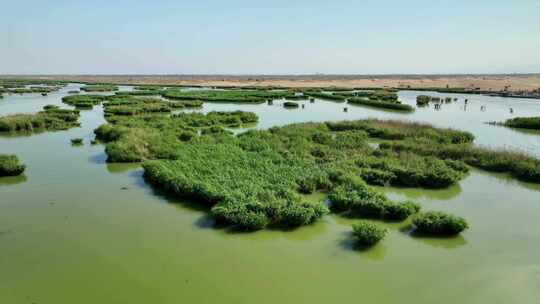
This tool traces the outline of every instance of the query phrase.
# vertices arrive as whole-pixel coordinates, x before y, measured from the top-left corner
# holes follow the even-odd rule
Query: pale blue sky
[[[0,73],[159,74],[291,74],[324,73],[366,74],[411,73],[527,73],[540,72],[540,0],[505,1],[493,0],[418,1],[338,1],[299,0],[253,1],[240,0],[220,1],[205,0],[191,1],[171,1],[163,0],[145,1],[20,0],[2,2],[0,14]]]

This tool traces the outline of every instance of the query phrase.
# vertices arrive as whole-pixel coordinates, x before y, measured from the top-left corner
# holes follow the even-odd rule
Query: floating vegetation
[[[10,155],[0,154],[0,177],[9,176],[17,176],[23,173],[25,169],[25,165],[20,162],[16,155]]]
[[[162,96],[169,99],[184,100],[199,100],[209,102],[219,102],[242,103],[263,103],[270,99],[290,98],[294,98],[295,94],[289,91],[252,90],[196,90],[184,91],[177,89],[169,89],[162,92]]]
[[[71,141],[71,144],[75,146],[79,146],[83,144],[83,139],[81,138],[73,138],[69,141]]]
[[[509,119],[504,122],[503,125],[508,127],[517,128],[529,129],[536,130],[540,130],[540,117],[518,117],[510,119]]]
[[[373,246],[385,237],[387,233],[387,229],[380,226],[374,223],[363,220],[352,225],[353,231],[353,235],[360,246]]]
[[[78,94],[81,92],[78,90],[72,90],[68,91],[68,94]]]
[[[87,85],[81,88],[82,91],[91,92],[108,92],[117,91],[118,89],[119,88],[115,85],[103,84],[94,84],[92,85]]]
[[[96,105],[100,104],[109,97],[102,95],[69,95],[71,96],[66,96],[62,98],[62,102],[69,105],[74,106],[79,109],[91,109]]]
[[[30,132],[49,131],[64,130],[79,126],[79,111],[73,110],[61,109],[53,105],[46,105],[43,110],[35,114],[17,114],[0,117],[0,132]]]
[[[284,102],[283,105],[286,108],[298,108],[299,106],[299,104],[295,102],[286,101],[288,102]]]
[[[453,235],[458,234],[469,227],[465,219],[453,215],[435,211],[429,211],[431,212],[420,213],[414,216],[412,220],[416,232],[425,234],[442,235]]]

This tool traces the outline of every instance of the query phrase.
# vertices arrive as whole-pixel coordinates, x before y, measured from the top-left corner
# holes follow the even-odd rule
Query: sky
[[[360,1],[279,0],[263,1],[231,0],[226,1],[108,0],[20,0],[2,2],[0,13],[0,74],[316,74],[449,74],[472,73],[540,73],[540,0],[519,0],[389,1]]]

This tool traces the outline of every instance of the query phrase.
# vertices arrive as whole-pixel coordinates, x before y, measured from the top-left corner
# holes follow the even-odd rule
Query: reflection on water
[[[388,187],[374,186],[374,188],[383,191],[390,191],[395,194],[401,197],[405,197],[415,199],[445,200],[449,200],[455,197],[461,193],[461,187],[459,183],[443,189],[431,189],[417,188],[395,187]]]
[[[23,183],[27,181],[27,179],[26,175],[22,174],[23,175],[15,176],[0,177],[0,187],[2,186],[6,186],[18,184]]]

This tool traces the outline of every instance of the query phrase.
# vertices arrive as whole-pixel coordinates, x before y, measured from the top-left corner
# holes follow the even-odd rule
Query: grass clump
[[[304,92],[304,94],[310,97],[318,98],[320,99],[334,101],[342,102],[346,101],[347,97],[339,94],[332,93],[328,93],[317,91],[308,91]]]
[[[71,96],[66,96],[62,98],[62,102],[69,105],[73,106],[79,109],[91,109],[96,105],[100,104],[108,98],[107,96],[99,95],[69,95]]]
[[[0,154],[0,177],[9,176],[17,176],[23,173],[25,169],[25,165],[20,162],[16,155],[10,155]]]
[[[291,102],[287,101],[289,102],[284,102],[283,105],[285,108],[298,108],[299,106],[299,104],[295,102]]]
[[[71,141],[71,144],[75,146],[79,146],[83,144],[83,139],[81,138],[73,138],[69,141]]]
[[[353,230],[353,234],[355,238],[359,245],[364,246],[372,246],[381,241],[385,237],[387,233],[387,229],[384,228],[374,223],[366,221],[361,221],[352,225]]]
[[[350,175],[344,175],[343,179],[339,181],[337,186],[330,191],[328,196],[332,204],[331,208],[338,212],[347,212],[352,215],[362,217],[400,221],[404,220],[411,215],[416,213],[420,210],[420,206],[416,203],[410,201],[402,202],[394,202],[390,200],[385,196],[366,185],[362,179],[356,176]]]
[[[410,112],[415,110],[411,105],[403,104],[399,101],[395,100],[388,101],[382,100],[377,100],[362,98],[350,98],[347,103],[354,105],[363,105],[372,107],[388,109],[393,110]]]
[[[79,111],[73,110],[61,109],[53,105],[46,105],[43,110],[35,114],[17,114],[0,117],[0,132],[28,132],[49,131],[64,130],[79,126]]]
[[[463,178],[468,171],[468,167],[462,162],[450,160],[443,160],[430,156],[421,156],[411,153],[403,152],[405,153],[378,153],[372,156],[368,156],[359,158],[355,161],[356,165],[361,168],[360,175],[367,183],[378,185],[387,185],[411,187],[438,188],[444,188],[454,184]]]
[[[531,156],[517,151],[501,150],[494,150],[480,147],[476,147],[470,144],[450,144],[444,143],[440,144],[436,144],[422,140],[407,140],[396,142],[385,142],[380,145],[380,149],[387,149],[400,152],[406,151],[420,155],[437,157],[443,159],[459,160],[471,166],[479,168],[488,171],[495,172],[508,173],[520,180],[537,183],[540,183],[540,160]]]
[[[87,85],[81,88],[82,91],[91,92],[108,92],[117,91],[118,89],[119,88],[115,85],[103,84],[94,84],[92,85]]]
[[[306,225],[313,222],[328,212],[327,208],[321,203],[313,203],[303,202],[300,196],[295,190],[298,186],[291,177],[301,174],[302,167],[292,166],[283,159],[272,161],[255,153],[244,150],[237,145],[228,143],[200,142],[195,144],[183,145],[179,148],[178,158],[173,161],[150,161],[143,164],[146,178],[153,183],[180,196],[194,199],[211,207],[211,213],[217,221],[244,230],[259,230],[269,225],[290,226]]]
[[[415,216],[412,221],[416,231],[420,233],[430,234],[437,235],[453,235],[458,234],[469,227],[465,219],[449,214],[441,212],[433,211],[429,211],[431,212],[420,213]]]
[[[262,90],[188,90],[169,89],[164,91],[160,94],[167,99],[182,100],[198,100],[208,102],[219,102],[242,103],[263,103],[268,100],[277,99],[296,96],[293,92],[286,91]]]
[[[221,127],[237,127],[258,122],[258,117],[253,113],[240,111],[228,112],[214,112],[204,113],[181,113],[169,116],[154,112],[134,116],[126,115],[111,115],[107,117],[109,123],[101,126],[94,131],[96,138],[106,143],[106,151],[109,162],[137,162],[149,159],[174,159],[179,146],[192,139],[198,137],[198,130],[204,131],[205,135],[225,135],[230,133]]]
[[[450,144],[469,143],[473,142],[474,138],[473,133],[449,129],[436,128],[428,124],[409,122],[394,120],[388,120],[368,119],[366,120],[331,122],[326,123],[330,130],[335,131],[354,131],[358,130],[365,131],[370,137],[374,138],[390,140],[419,139],[423,139],[430,142],[437,143],[446,143]]]
[[[416,97],[416,102],[418,106],[427,106],[431,100],[431,97],[426,95],[420,95]]]
[[[510,119],[506,120],[503,124],[508,127],[517,128],[529,129],[536,130],[540,130],[540,117],[517,117]]]

